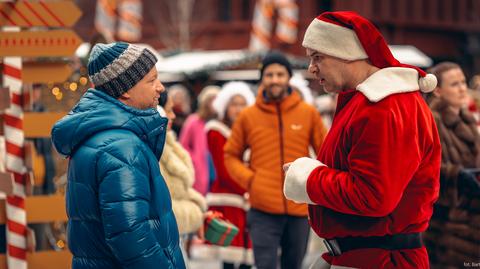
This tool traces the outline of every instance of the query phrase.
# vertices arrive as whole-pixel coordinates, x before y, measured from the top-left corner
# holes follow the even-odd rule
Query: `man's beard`
[[[267,95],[270,99],[275,100],[279,100],[283,99],[283,98],[286,94],[288,88],[284,86],[277,85],[273,84],[275,85],[271,85],[266,89],[267,91]],[[280,88],[282,89],[275,94],[272,92],[272,88]]]

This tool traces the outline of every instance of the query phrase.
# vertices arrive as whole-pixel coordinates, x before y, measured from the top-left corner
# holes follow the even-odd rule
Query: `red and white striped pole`
[[[250,38],[249,49],[252,51],[268,51],[271,45],[270,43],[272,27],[273,24],[274,6],[273,0],[257,0],[256,2],[252,24],[252,30]]]
[[[292,44],[297,41],[298,23],[299,14],[298,7],[295,0],[274,0],[278,11],[278,17],[276,31],[276,35],[278,39],[285,43]]]
[[[10,269],[27,269],[26,252],[27,254],[27,226],[25,206],[26,186],[27,171],[24,159],[25,155],[24,144],[23,119],[23,107],[21,71],[22,61],[21,57],[5,57],[3,63],[4,63],[3,78],[3,86],[10,88],[11,98],[11,106],[5,111],[4,118],[4,129],[6,145],[6,171],[12,173],[14,178],[14,186],[12,195],[7,196],[6,210],[7,224],[6,236],[7,240],[7,267]]]

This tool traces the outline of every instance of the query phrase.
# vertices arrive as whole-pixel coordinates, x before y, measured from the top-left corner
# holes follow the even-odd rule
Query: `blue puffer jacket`
[[[69,114],[55,124],[52,130],[52,140],[58,152],[70,157],[66,197],[68,220],[68,245],[73,255],[72,269],[113,268],[145,269],[154,268],[186,268],[179,246],[179,238],[177,224],[172,210],[170,194],[159,169],[158,161],[162,152],[165,139],[167,119],[161,117],[155,109],[139,110],[128,106],[100,91],[89,89]]]

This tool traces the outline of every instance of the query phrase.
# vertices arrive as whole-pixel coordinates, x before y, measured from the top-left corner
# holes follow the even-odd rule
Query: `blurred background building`
[[[389,44],[402,45],[408,44],[416,47],[431,57],[434,61],[450,60],[460,63],[469,75],[480,72],[480,2],[476,0],[406,0],[402,1],[390,0],[305,0],[291,1],[285,0],[280,2],[292,2],[297,4],[298,8],[296,39],[290,44],[283,42],[277,35],[272,34],[269,39],[272,48],[276,48],[295,55],[304,55],[301,40],[305,30],[312,18],[325,11],[344,10],[354,10],[373,21],[385,37]],[[143,9],[141,21],[141,38],[138,42],[149,44],[155,48],[173,51],[194,49],[206,50],[245,49],[249,47],[256,0],[179,0],[175,1],[161,0],[143,0]],[[98,1],[84,0],[76,0],[78,6],[84,11],[84,15],[76,25],[76,30],[84,40],[90,40],[95,33],[95,9]],[[272,33],[278,26],[279,9],[275,9],[272,15]],[[99,0],[98,2],[113,2]]]

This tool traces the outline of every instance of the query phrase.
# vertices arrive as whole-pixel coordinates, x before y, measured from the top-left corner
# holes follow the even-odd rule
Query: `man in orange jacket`
[[[309,227],[307,217],[307,208],[305,204],[297,204],[287,200],[283,195],[284,173],[282,168],[283,164],[309,154],[309,145],[317,150],[323,141],[326,131],[319,113],[311,106],[302,101],[298,93],[289,86],[289,80],[292,74],[290,63],[284,56],[278,53],[271,53],[264,58],[261,69],[261,83],[255,104],[243,111],[233,125],[231,135],[225,146],[225,165],[232,178],[249,193],[251,208],[247,215],[247,221],[253,245],[255,264],[258,269],[277,268],[277,252],[280,245],[282,250],[281,263],[283,269],[291,269],[300,268],[306,249],[309,232]],[[252,151],[249,166],[245,165],[243,161],[243,153],[248,147]]]

